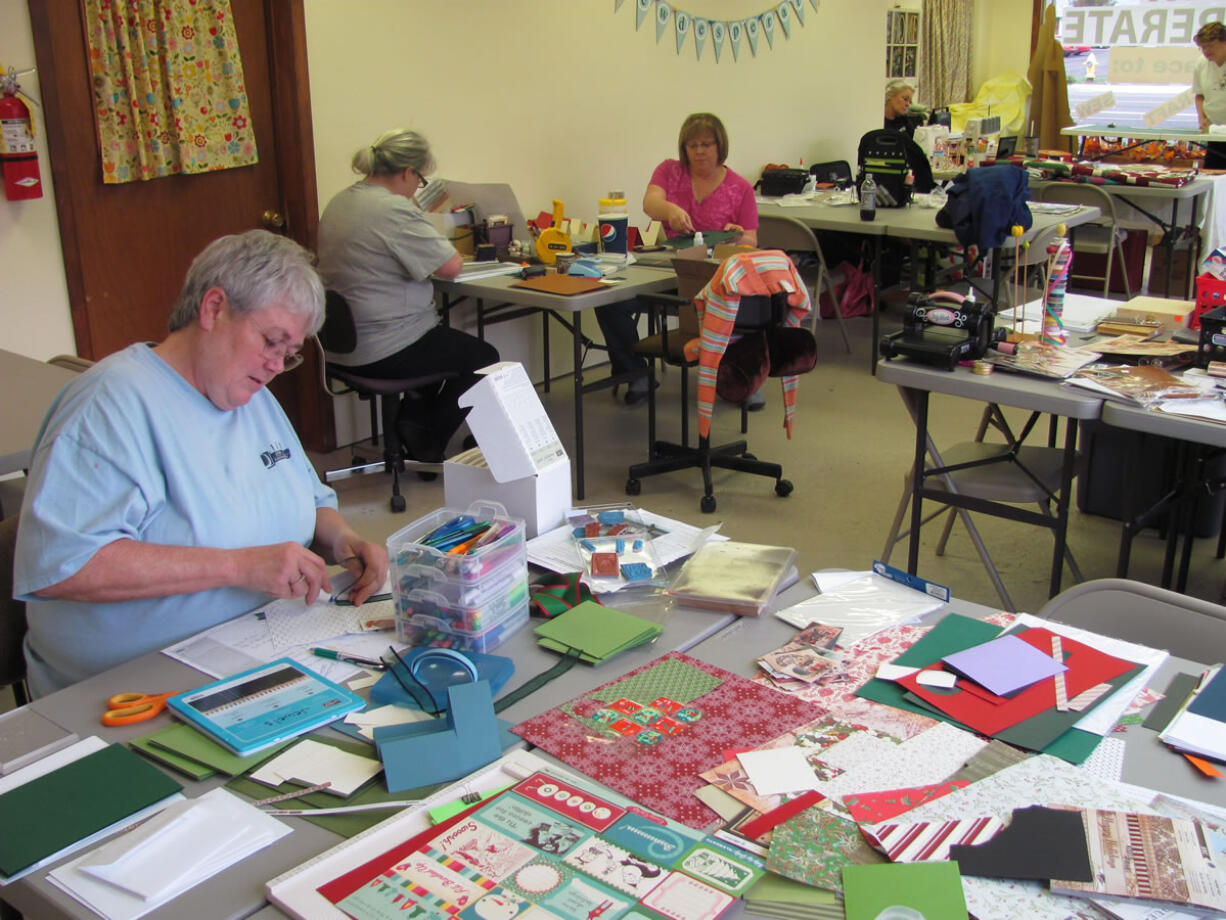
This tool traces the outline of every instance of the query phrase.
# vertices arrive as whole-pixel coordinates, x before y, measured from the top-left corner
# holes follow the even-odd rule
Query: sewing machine
[[[959,362],[982,358],[991,343],[1004,339],[1004,330],[994,330],[994,316],[990,305],[967,300],[955,292],[940,291],[930,294],[912,294],[908,301],[902,331],[882,336],[879,345],[880,354],[887,360],[897,356],[906,356],[916,361],[953,370]]]

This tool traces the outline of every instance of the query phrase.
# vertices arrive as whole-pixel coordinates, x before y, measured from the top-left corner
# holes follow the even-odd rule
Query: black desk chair
[[[342,365],[327,361],[324,353],[345,354],[353,351],[357,343],[356,330],[351,310],[345,298],[335,291],[326,291],[326,321],[314,339],[319,352],[322,386],[331,395],[338,398],[352,392],[369,404],[371,437],[370,445],[378,449],[382,419],[383,445],[380,459],[362,456],[356,446],[351,467],[325,472],[324,481],[329,483],[355,475],[384,471],[392,472],[392,494],[389,504],[393,512],[403,512],[407,506],[399,485],[400,472],[407,468],[438,475],[443,465],[409,459],[399,434],[397,423],[402,400],[430,387],[436,388],[444,381],[459,376],[452,372],[437,373],[401,378],[374,378],[361,375]]]
[[[739,339],[729,346],[720,363],[728,373],[717,371],[716,392],[729,401],[740,405],[756,387],[743,385],[739,375],[742,370],[748,376],[789,376],[811,370],[816,360],[816,343],[810,330],[784,323],[789,313],[788,294],[783,292],[769,296],[742,296],[736,300],[733,334]],[[651,369],[652,385],[649,391],[649,460],[629,467],[626,494],[640,495],[642,478],[689,468],[702,469],[704,489],[700,507],[705,514],[716,510],[712,478],[712,468],[730,469],[775,479],[775,493],[783,498],[793,492],[793,484],[782,477],[782,465],[759,460],[750,453],[745,439],[712,447],[709,435],[701,435],[697,447],[654,439],[655,396],[653,363]],[[708,306],[702,322],[719,322],[716,311]],[[688,417],[688,404],[682,403],[683,421]],[[761,254],[734,256],[724,263]],[[714,280],[701,292],[704,297],[711,291]],[[745,429],[745,417],[742,411],[742,433]]]

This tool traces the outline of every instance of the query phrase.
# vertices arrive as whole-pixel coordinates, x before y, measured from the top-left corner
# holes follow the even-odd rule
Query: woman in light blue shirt
[[[104,359],[66,387],[53,404],[36,441],[18,532],[14,594],[27,602],[26,660],[32,693],[44,694],[186,637],[278,597],[302,597],[309,603],[330,586],[326,566],[341,562],[359,576],[353,599],[359,603],[383,584],[388,565],[385,547],[362,539],[341,519],[334,492],[320,482],[286,416],[266,387],[322,323],[323,289],[306,252],[293,241],[262,230],[217,239],[194,260],[170,317],[170,335],[158,345],[135,344]]]

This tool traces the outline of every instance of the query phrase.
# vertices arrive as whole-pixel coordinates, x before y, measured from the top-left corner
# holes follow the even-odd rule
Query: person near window
[[[385,546],[361,539],[338,513],[336,494],[320,481],[283,410],[266,388],[323,322],[324,292],[308,252],[288,238],[256,230],[215,240],[193,261],[170,315],[169,334],[160,344],[139,343],[106,357],[70,383],[54,400],[35,443],[15,549],[14,596],[27,602],[26,661],[31,692],[38,697],[177,641],[277,598],[302,597],[308,604],[332,587],[326,566],[341,563],[357,577],[350,598],[359,604],[384,584],[389,564]]]
[[[447,371],[460,373],[432,390],[401,401],[399,430],[407,452],[415,460],[437,462],[445,458],[447,446],[468,413],[456,401],[478,379],[477,370],[500,361],[496,347],[474,336],[440,324],[431,277],[452,281],[462,269],[462,257],[430,223],[414,200],[435,164],[427,139],[412,130],[396,129],[384,133],[354,154],[351,168],[364,178],[336,194],[325,208],[318,226],[319,271],[326,286],[346,297],[356,324],[357,344],[352,353],[328,355],[328,360],[368,377],[397,378]]]
[[[649,218],[661,221],[668,237],[688,236],[697,231],[733,231],[739,234],[733,241],[752,246],[757,246],[758,213],[752,185],[725,164],[729,148],[727,131],[719,118],[712,113],[694,113],[685,119],[679,131],[677,159],[666,159],[654,170],[643,199],[643,211]],[[646,371],[646,361],[631,350],[639,335],[633,317],[634,303],[630,302],[597,308],[597,318],[610,353],[614,373]],[[645,376],[632,383],[624,399],[629,404],[640,402],[647,397],[647,380]]]
[[[1226,124],[1226,25],[1220,22],[1211,22],[1202,26],[1193,38],[1203,57],[1196,63],[1193,78],[1194,100],[1201,132],[1207,133],[1212,125]],[[1204,169],[1226,169],[1226,142],[1212,142],[1207,144]]]

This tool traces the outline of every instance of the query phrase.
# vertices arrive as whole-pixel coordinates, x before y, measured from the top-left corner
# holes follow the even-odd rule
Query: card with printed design
[[[764,874],[763,860],[657,815],[647,815],[638,805],[589,785],[538,772],[472,810],[418,836],[317,889],[321,894],[355,920],[388,920],[393,917],[448,918],[476,920],[552,917],[561,920],[585,920],[599,916],[713,920]]]

